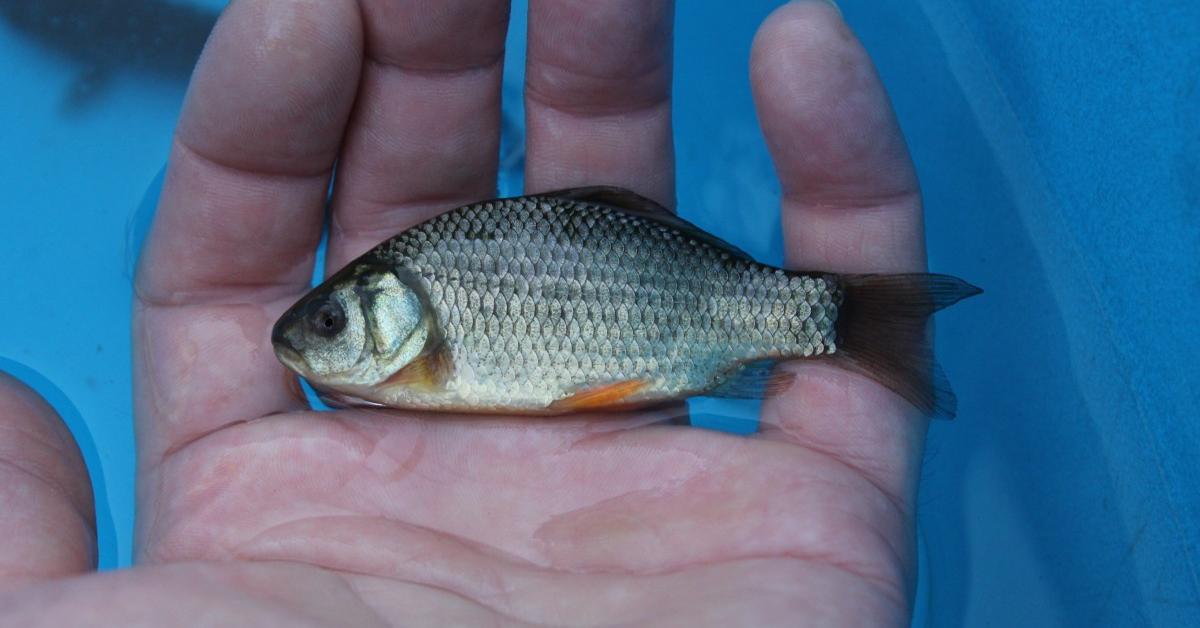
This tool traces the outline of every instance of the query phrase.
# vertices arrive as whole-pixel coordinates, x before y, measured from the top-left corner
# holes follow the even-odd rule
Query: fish
[[[648,407],[697,396],[761,399],[786,391],[794,375],[776,365],[791,360],[825,360],[878,381],[929,416],[954,416],[955,399],[934,361],[928,321],[932,313],[982,291],[958,278],[936,274],[850,274],[788,270],[765,264],[644,197],[615,186],[594,186],[478,202],[453,209],[395,235],[340,269],[283,313],[272,328],[270,341],[281,364],[306,379],[330,404],[446,412],[542,416]]]
[[[73,64],[77,73],[63,99],[62,108],[69,113],[75,113],[96,102],[116,75],[123,72],[186,82],[219,15],[218,11],[178,1],[147,0],[0,0],[0,16],[15,30]]]

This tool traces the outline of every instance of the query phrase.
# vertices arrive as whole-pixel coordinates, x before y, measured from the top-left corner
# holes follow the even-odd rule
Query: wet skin
[[[494,195],[505,3],[239,0],[224,14],[199,64],[180,122],[162,201],[138,271],[134,328],[135,396],[139,465],[135,569],[89,575],[94,553],[90,490],[75,448],[50,409],[13,381],[0,381],[0,608],[0,623],[32,625],[211,622],[354,625],[407,624],[592,624],[906,625],[914,586],[914,499],[926,423],[902,400],[867,379],[817,364],[801,365],[793,388],[763,406],[764,432],[750,439],[654,422],[654,416],[564,420],[438,418],[353,411],[311,413],[270,349],[270,324],[307,289],[332,165],[339,159],[328,267],[335,269],[382,239],[443,209]],[[782,214],[789,265],[838,271],[918,271],[925,267],[920,199],[914,171],[885,94],[865,53],[831,4],[802,0],[781,7],[760,27],[749,64],[757,110],[784,189]],[[531,1],[527,91],[529,192],[599,183],[621,185],[671,205],[675,187],[670,122],[671,7],[664,3],[624,0],[612,3]]]

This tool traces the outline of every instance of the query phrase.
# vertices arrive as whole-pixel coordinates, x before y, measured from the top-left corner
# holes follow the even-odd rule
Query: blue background
[[[939,316],[939,355],[960,397],[960,419],[932,427],[920,498],[921,576],[916,625],[1200,625],[1200,490],[1194,476],[1200,437],[1200,122],[1200,3],[1109,0],[1016,3],[1003,0],[843,0],[846,17],[872,54],[891,94],[924,186],[931,268],[969,278],[988,292]],[[102,568],[128,565],[131,549],[134,459],[131,421],[129,312],[131,266],[148,223],[187,76],[148,72],[131,64],[76,107],[63,104],[85,64],[0,18],[0,180],[4,187],[0,264],[7,287],[0,367],[35,386],[61,412],[79,441],[96,487]],[[780,260],[777,183],[754,117],[746,70],[753,31],[777,2],[681,0],[677,7],[675,108],[680,212],[767,261]],[[524,2],[515,2],[505,85],[510,130],[519,134]],[[520,146],[508,136],[503,192],[519,191]],[[744,219],[731,222],[723,209],[733,204]],[[92,29],[99,46],[114,33]],[[193,3],[217,10],[221,1]]]

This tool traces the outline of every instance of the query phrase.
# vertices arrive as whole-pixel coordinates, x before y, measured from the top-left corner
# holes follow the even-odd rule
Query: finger
[[[674,161],[670,110],[673,2],[662,0],[626,0],[606,2],[531,0],[529,14],[529,35],[525,90],[527,134],[526,189],[532,191],[596,184],[621,185],[671,206],[674,201]]]
[[[509,9],[508,0],[458,0],[434,3],[417,0],[364,0],[363,5],[367,47],[361,88],[339,166],[329,263],[330,272],[400,230],[451,207],[494,196],[499,145],[500,99],[504,45]]]
[[[92,492],[87,470],[73,438],[54,410],[33,391],[8,375],[0,373],[0,540],[0,589],[91,570],[96,564],[96,534]]]
[[[849,272],[867,271],[882,272],[921,271],[924,267],[921,203],[914,170],[890,104],[866,52],[830,3],[798,0],[778,9],[760,29],[752,49],[752,83],[760,120],[783,187],[783,222],[788,263],[794,267]],[[858,468],[895,502],[899,511],[907,511],[913,499],[925,423],[897,396],[861,376],[816,363],[788,365],[797,372],[797,383],[785,394],[764,404],[765,435],[830,453],[839,460]]]
[[[299,406],[269,346],[269,330],[273,317],[307,287],[330,174],[355,92],[361,52],[360,18],[353,0],[244,0],[232,3],[213,32],[195,72],[178,127],[159,209],[138,269],[135,348],[139,436],[143,451],[159,451],[226,423]]]
[[[293,292],[307,281],[330,173],[354,94],[359,65],[360,35],[354,1],[245,0],[233,3],[220,20],[196,69],[175,137],[168,178],[139,271],[138,291],[149,301],[179,304],[259,300]]]

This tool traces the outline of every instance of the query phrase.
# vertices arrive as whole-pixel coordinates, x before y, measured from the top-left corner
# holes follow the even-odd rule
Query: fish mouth
[[[302,355],[290,342],[283,333],[282,325],[276,324],[272,331],[271,340],[276,357],[284,365],[296,373],[303,374],[307,364]]]
[[[276,344],[274,348],[277,359],[284,365],[296,373],[303,375],[304,371],[303,369],[306,364],[301,355],[289,346],[281,345]]]

